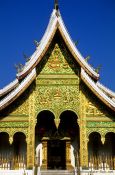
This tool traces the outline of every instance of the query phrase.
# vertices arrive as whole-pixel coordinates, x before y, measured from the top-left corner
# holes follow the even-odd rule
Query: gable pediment
[[[74,75],[78,76],[80,71],[80,67],[76,60],[73,57],[66,46],[59,32],[58,30],[53,40],[46,53],[40,62],[37,66],[37,71],[38,75]]]

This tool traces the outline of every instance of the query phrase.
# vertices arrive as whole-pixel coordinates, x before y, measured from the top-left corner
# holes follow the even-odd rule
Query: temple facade
[[[0,90],[0,169],[31,169],[35,166],[43,170],[61,169],[66,170],[81,169],[106,169],[115,170],[115,93],[107,88],[99,82],[99,73],[89,65],[87,61],[81,54],[72,40],[66,28],[57,5],[53,10],[45,33],[39,44],[36,40],[36,50],[23,66],[19,66],[17,71],[16,79],[7,86]]]

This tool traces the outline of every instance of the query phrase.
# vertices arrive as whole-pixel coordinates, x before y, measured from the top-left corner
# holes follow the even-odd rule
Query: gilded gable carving
[[[46,86],[44,87],[42,86],[36,89],[36,102],[35,100],[36,108],[36,112],[41,109],[51,109],[55,111],[62,109],[72,109],[79,112],[79,90],[74,86],[58,86],[60,87],[52,86]]]
[[[17,106],[19,107],[15,107],[15,109],[9,114],[12,115],[17,115],[15,114],[19,115],[19,114],[23,115],[27,115],[28,113],[29,107],[28,109],[29,103],[29,101],[27,100],[25,100],[24,103],[20,104],[20,101],[17,102],[16,105]]]
[[[6,118],[7,119],[10,120],[11,116],[12,117],[16,119],[16,116],[18,120],[20,115],[20,117],[22,116],[26,117],[27,116],[28,118],[29,112],[29,98],[28,98],[30,93],[28,89],[20,96],[20,97],[15,100],[12,104],[7,107],[7,110],[3,110],[0,114],[0,116],[2,120]],[[4,116],[5,118],[3,118]]]
[[[105,112],[104,114],[101,109],[98,107],[97,106],[97,105],[92,102],[88,100],[87,99],[86,108],[86,116],[91,116],[89,115],[98,116],[105,116]]]
[[[44,57],[42,61],[42,63],[43,64],[39,67],[40,71],[39,69],[40,74],[76,74],[76,76],[79,72],[79,66],[77,67],[76,68],[75,64],[67,50],[63,44],[53,43],[53,44],[50,48],[48,52]],[[42,65],[45,66],[42,69]]]
[[[95,117],[95,121],[97,117],[107,118],[111,118],[112,120],[112,115],[110,114],[106,108],[106,106],[101,102],[100,101],[86,86],[87,85],[83,84],[82,83],[81,88],[85,97],[85,110],[87,119],[89,117]]]

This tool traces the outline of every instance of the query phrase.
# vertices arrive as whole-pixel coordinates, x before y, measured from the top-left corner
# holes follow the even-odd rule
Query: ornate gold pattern
[[[28,95],[30,94],[27,93],[27,89],[23,94],[23,98],[22,95],[15,101],[15,106],[13,103],[9,106],[7,107],[7,111],[6,109],[2,114],[1,112],[0,116],[10,116],[8,115],[13,116],[28,116],[29,110],[29,104]]]
[[[9,134],[9,137],[13,137],[15,133],[16,133],[20,132],[25,134],[25,136],[28,136],[28,128],[9,128],[3,127],[5,128],[0,128],[0,133],[3,132],[4,132]]]
[[[57,74],[55,75],[62,74],[75,74],[75,71],[77,75],[79,72],[79,66],[76,67],[74,61],[73,62],[69,53],[68,53],[66,48],[64,44],[62,43],[59,45],[58,43],[54,43],[50,48],[48,52],[45,56],[42,61],[42,63],[41,67],[39,67],[40,74]],[[43,68],[42,70],[42,66],[44,66]]]
[[[35,136],[34,138],[35,134],[35,126],[36,122],[35,117],[35,96],[34,87],[34,83],[30,86],[32,86],[31,91],[31,93],[29,97],[29,126],[28,131],[27,146],[27,156],[28,154],[27,162],[27,166],[28,168],[32,168],[34,164],[34,161],[35,157],[34,159],[35,150],[34,146],[35,142]]]
[[[0,124],[0,128],[5,128],[3,127],[7,128],[11,127],[16,128],[14,127],[19,128],[27,128],[29,125],[28,120],[26,123],[25,121],[21,122],[17,121],[19,122],[1,122]]]
[[[86,127],[86,98],[83,92],[82,93],[82,89],[81,88],[80,95],[80,126],[79,124],[80,130],[80,163],[81,167],[85,168],[88,167],[88,153],[87,142]]]

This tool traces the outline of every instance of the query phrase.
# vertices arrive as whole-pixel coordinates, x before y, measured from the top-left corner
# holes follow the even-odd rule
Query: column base
[[[90,169],[86,166],[82,166],[82,170],[87,170]]]
[[[33,166],[35,165],[27,165],[27,169],[31,170],[32,168],[33,170]]]
[[[66,169],[69,170],[74,170],[74,168],[70,163],[66,163]]]
[[[42,164],[40,168],[42,170],[47,170],[47,165],[46,164]]]

